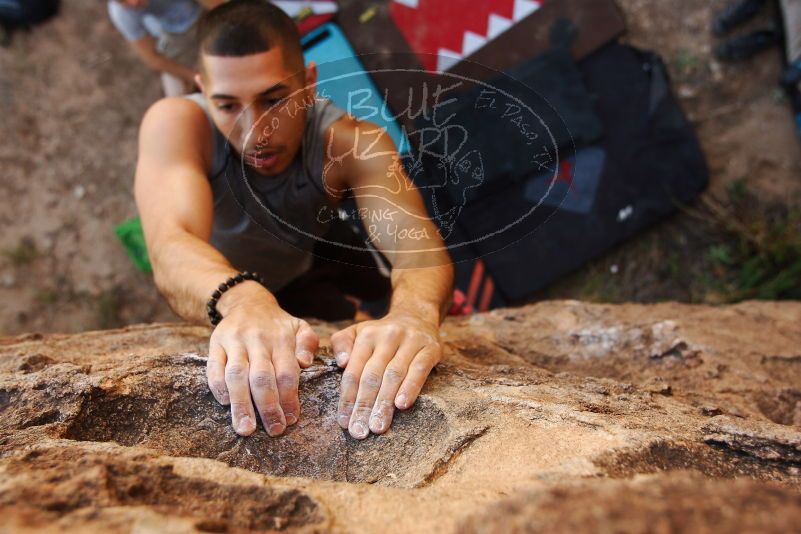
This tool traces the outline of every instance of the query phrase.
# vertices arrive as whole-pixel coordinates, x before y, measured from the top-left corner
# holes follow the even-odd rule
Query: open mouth
[[[259,168],[268,168],[274,165],[278,158],[278,152],[259,152],[253,153],[245,154],[244,159],[245,163],[252,167]]]

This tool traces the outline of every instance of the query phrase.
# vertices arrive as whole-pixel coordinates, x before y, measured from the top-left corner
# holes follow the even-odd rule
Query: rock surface
[[[232,432],[227,410],[216,403],[204,384],[208,328],[175,324],[155,324],[70,335],[29,334],[0,339],[0,514],[4,533],[47,529],[62,532],[250,532],[275,531],[405,532],[624,531],[629,532],[792,531],[801,525],[801,303],[750,303],[718,308],[672,304],[615,306],[560,301],[446,321],[443,331],[447,357],[433,374],[415,408],[398,415],[390,432],[359,442],[348,437],[335,423],[339,375],[325,346],[301,380],[302,419],[277,440],[262,432],[243,439]],[[336,326],[316,324],[324,342]]]

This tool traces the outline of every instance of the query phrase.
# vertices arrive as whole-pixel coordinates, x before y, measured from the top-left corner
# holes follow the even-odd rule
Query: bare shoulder
[[[142,120],[139,137],[140,157],[152,157],[162,160],[197,160],[207,167],[210,163],[212,148],[212,134],[205,111],[194,101],[182,97],[174,97],[160,99],[148,109]]]
[[[372,122],[357,119],[347,113],[332,124],[326,136],[326,151],[325,160],[328,168],[337,168],[341,171],[343,184],[351,186],[356,185],[364,178],[384,172],[398,157],[397,150],[393,140],[384,128]]]
[[[154,103],[147,111],[142,121],[139,137],[139,151],[134,186],[135,198],[145,232],[152,239],[164,228],[173,233],[177,227],[188,231],[207,240],[213,219],[213,195],[207,176],[211,158],[212,144],[211,129],[203,109],[189,99],[183,98],[165,98]]]
[[[397,151],[394,142],[385,129],[377,124],[370,121],[358,119],[349,114],[345,114],[337,120],[333,122],[329,129],[327,137],[332,141],[333,148],[337,149],[335,153],[343,154],[348,153],[359,156],[375,155],[376,150],[387,151]]]
[[[204,124],[207,120],[204,110],[195,102],[185,97],[167,97],[159,100],[152,104],[145,114],[143,120],[143,125],[152,123],[156,123],[166,127],[168,122],[176,122],[175,126],[197,127],[202,120]]]

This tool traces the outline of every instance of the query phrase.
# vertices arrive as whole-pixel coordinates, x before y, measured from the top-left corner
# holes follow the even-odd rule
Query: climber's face
[[[301,70],[287,66],[281,46],[277,46],[267,51],[243,56],[218,56],[201,54],[201,73],[198,77],[198,82],[207,100],[213,121],[247,165],[263,175],[275,175],[286,169],[291,163],[300,149],[305,129],[307,107],[314,104],[316,73],[316,68],[313,63]]]

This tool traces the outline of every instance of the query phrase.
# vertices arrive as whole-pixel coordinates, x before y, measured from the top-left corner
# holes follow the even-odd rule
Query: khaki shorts
[[[183,65],[196,68],[199,52],[199,43],[197,39],[197,21],[186,31],[181,33],[162,32],[157,41],[157,50],[165,56]],[[183,80],[168,73],[161,73],[162,85],[166,96],[177,96],[185,94],[191,90]]]

